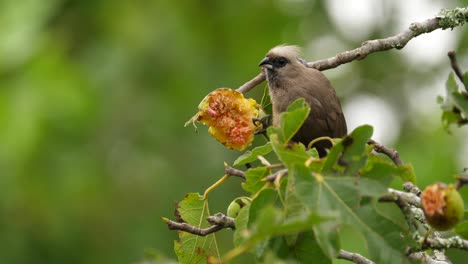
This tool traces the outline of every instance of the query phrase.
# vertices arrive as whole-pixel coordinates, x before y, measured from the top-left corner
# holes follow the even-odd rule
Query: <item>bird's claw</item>
[[[262,129],[265,129],[270,126],[270,122],[271,116],[269,115],[267,115],[261,118],[252,118],[252,121],[254,125],[259,126],[257,125],[262,125]]]
[[[257,126],[261,125],[262,128],[255,131],[254,130],[254,135],[258,135],[262,134],[263,135],[267,138],[266,131],[267,129],[270,125],[270,115],[267,115],[262,118],[252,118],[252,121],[255,126]]]

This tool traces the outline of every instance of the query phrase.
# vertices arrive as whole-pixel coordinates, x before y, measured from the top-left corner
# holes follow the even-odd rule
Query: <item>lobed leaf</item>
[[[208,258],[215,258],[220,259],[220,255],[218,249],[217,243],[214,233],[203,237],[180,231],[178,232],[179,240],[174,242],[174,249],[180,263],[206,263]],[[209,216],[208,203],[202,196],[197,193],[188,193],[182,201],[178,203],[177,213],[183,221],[191,225],[201,228],[205,228],[211,226],[205,219]]]
[[[266,167],[255,167],[257,168],[252,168],[246,171],[246,180],[243,184],[242,182],[242,187],[244,190],[253,194],[257,193],[265,184],[265,182],[261,180],[268,175],[269,171]]]
[[[329,176],[311,172],[308,168],[302,165],[296,165],[289,173],[289,177],[294,177],[296,181],[296,189],[298,198],[314,212],[329,213],[338,212],[340,216],[341,224],[349,225],[354,227],[361,232],[366,239],[370,254],[371,259],[377,263],[406,263],[407,261],[404,255],[405,239],[400,236],[401,230],[399,227],[377,213],[374,208],[370,209],[369,204],[365,205],[361,204],[361,199],[363,194],[373,194],[363,189],[369,184],[360,185],[356,183],[357,178],[348,176]],[[318,242],[332,249],[334,248],[330,244],[330,237],[323,237],[317,236]],[[373,185],[378,186],[382,184],[381,179],[369,180]]]
[[[254,149],[246,151],[246,152],[237,158],[234,162],[233,166],[238,166],[255,161],[259,155],[263,156],[269,154],[272,150],[271,144],[269,142],[262,146],[256,147]]]
[[[288,107],[288,111],[281,113],[280,118],[280,127],[269,127],[267,131],[269,136],[276,134],[278,135],[278,140],[283,144],[288,143],[297,132],[300,128],[308,116],[310,111],[310,106],[306,102],[304,98],[300,98],[295,101]]]
[[[323,167],[323,172],[326,173],[340,174],[355,175],[366,163],[369,154],[371,150],[368,146],[367,143],[373,132],[373,128],[368,125],[364,125],[357,128],[339,142],[331,149]]]

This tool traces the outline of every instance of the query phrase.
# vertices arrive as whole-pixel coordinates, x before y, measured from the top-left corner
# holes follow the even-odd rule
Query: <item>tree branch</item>
[[[163,221],[167,223],[169,230],[175,230],[184,231],[196,235],[201,236],[205,236],[218,231],[222,229],[228,228],[235,229],[235,222],[234,218],[228,217],[220,212],[216,214],[208,217],[207,220],[212,226],[205,228],[201,228],[185,223],[179,223],[163,217]]]
[[[368,259],[357,253],[354,253],[343,250],[340,250],[338,255],[337,258],[347,260],[353,262],[357,264],[374,264],[374,262]]]
[[[428,238],[424,240],[422,249],[444,249],[455,248],[459,249],[466,250],[468,251],[468,241],[463,239],[459,236],[455,236],[447,238],[442,238],[437,236],[432,238]]]
[[[340,53],[333,57],[327,59],[304,63],[309,67],[322,71],[329,69],[335,68],[343,64],[351,62],[355,60],[362,60],[368,55],[377,52],[393,49],[401,49],[412,39],[422,34],[431,32],[437,29],[446,29],[461,26],[468,21],[468,8],[456,8],[448,10],[442,10],[438,16],[421,22],[412,23],[406,30],[396,35],[387,38],[371,40],[366,41],[358,48]],[[263,71],[254,78],[238,88],[237,91],[243,93],[247,92],[265,80],[265,75]]]
[[[409,260],[415,262],[427,264],[451,264],[451,262],[447,259],[445,255],[442,255],[440,258],[442,259],[436,259],[431,256],[425,252],[414,252],[410,254],[409,253],[408,258]]]
[[[394,163],[399,166],[404,164],[400,158],[399,154],[396,150],[388,148],[383,145],[378,143],[375,141],[371,139],[367,142],[367,143],[371,145],[374,145],[374,150],[379,153],[382,153],[386,155],[393,160]]]
[[[283,170],[278,170],[278,171],[263,178],[262,180],[265,181],[274,182],[278,177],[282,177],[286,175],[287,175],[288,171],[287,169],[281,169]]]
[[[338,54],[334,57],[328,59],[307,63],[307,66],[321,70],[325,70],[338,67],[343,64],[356,60],[361,60],[371,53],[389,50],[392,49],[401,49],[412,39],[422,34],[431,32],[441,27],[439,24],[439,18],[436,17],[422,22],[413,23],[404,31],[394,36],[382,39],[378,39],[366,41],[358,48]]]
[[[239,87],[236,91],[240,92],[241,93],[245,93],[249,91],[261,83],[266,79],[266,77],[263,71],[260,73],[255,77],[251,80]]]
[[[449,51],[448,54],[449,60],[450,58],[451,66],[452,68],[459,79],[464,85],[464,77],[462,71],[459,66],[457,60],[455,51]],[[465,87],[466,90],[468,87]]]
[[[225,164],[225,173],[226,175],[240,177],[244,182],[246,179],[246,175],[244,171],[236,169],[232,167]]]
[[[387,198],[379,199],[378,200],[388,202],[393,202],[397,203],[400,207],[408,206],[410,205],[418,207],[420,206],[420,198],[412,193],[404,192],[390,188],[388,189],[389,195],[387,196],[382,196]]]
[[[416,185],[411,182],[407,182],[403,184],[403,187],[406,192],[412,193],[419,197],[421,197],[420,196],[422,192]]]

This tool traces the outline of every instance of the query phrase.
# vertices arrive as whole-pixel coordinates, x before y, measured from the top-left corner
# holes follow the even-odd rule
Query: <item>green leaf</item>
[[[247,238],[245,234],[247,233],[248,227],[249,214],[250,208],[250,204],[247,205],[241,209],[238,215],[235,220],[235,224],[236,228],[234,233],[234,237],[233,241],[235,247],[238,247],[244,243],[246,239]]]
[[[304,98],[300,98],[295,101],[288,107],[288,111],[281,113],[280,118],[280,127],[269,127],[267,131],[269,136],[276,134],[278,135],[278,139],[280,143],[284,144],[288,143],[297,132],[300,128],[308,116],[310,109]]]
[[[448,111],[443,111],[442,116],[442,123],[443,127],[447,130],[449,129],[450,125],[456,123],[461,117],[460,113],[453,112],[452,110]]]
[[[274,206],[268,206],[258,211],[256,221],[251,223],[254,231],[249,240],[257,242],[273,236],[293,234],[307,230],[310,230],[314,225],[319,224],[332,219],[331,217],[324,217],[314,213],[310,213],[301,217],[286,220],[283,218],[281,210],[273,207]],[[252,208],[249,212],[252,213]]]
[[[235,160],[233,166],[238,166],[255,161],[259,155],[263,156],[266,155],[272,151],[272,148],[270,143],[269,142],[265,144],[265,145],[257,147],[251,150],[249,150],[244,153]]]
[[[466,98],[461,94],[457,92],[455,92],[451,94],[451,98],[454,105],[461,111],[466,115],[468,112],[468,99]]]
[[[296,189],[298,198],[313,212],[320,212],[321,214],[334,213],[339,212],[341,223],[352,226],[361,232],[367,241],[372,260],[378,263],[406,263],[407,261],[404,255],[404,248],[407,243],[405,239],[400,236],[401,228],[378,214],[374,208],[370,208],[369,204],[362,206],[361,199],[363,194],[376,194],[363,189],[368,187],[369,183],[361,184],[356,176],[329,176],[311,172],[308,168],[302,165],[295,165],[293,169],[289,171],[289,177],[294,177],[296,181]],[[321,248],[332,250],[335,246],[329,242],[330,238],[317,236],[318,243],[325,246]],[[368,181],[377,186],[382,183],[382,179],[374,179],[369,178]],[[319,226],[313,226],[315,230]],[[323,232],[319,234],[327,234]]]
[[[308,152],[307,154],[304,144],[294,143],[290,146],[286,147],[279,139],[277,134],[270,135],[270,142],[272,145],[273,150],[274,150],[278,157],[284,164],[288,168],[295,164],[299,163],[303,164],[309,157]]]
[[[271,189],[264,189],[266,190],[262,190],[252,202],[250,207],[249,218],[248,224],[250,225],[255,222],[261,213],[263,208],[274,205],[278,197],[278,196],[275,190]]]
[[[206,263],[206,259],[209,257],[213,257],[220,259],[216,238],[214,234],[211,234],[204,237],[195,235],[185,232],[178,232],[179,240],[174,242],[174,249],[180,263]],[[197,193],[188,193],[178,205],[177,211],[183,221],[191,225],[201,228],[205,228],[211,226],[205,219],[210,215],[208,208],[208,203],[202,196]]]
[[[362,223],[360,225],[356,225],[367,241],[367,245],[370,258],[377,263],[409,263],[404,252],[411,241],[407,238],[402,237],[401,234],[402,230],[399,226],[378,213],[375,207],[376,200],[363,206],[362,206],[356,210],[356,215]]]
[[[363,193],[370,196],[377,197],[386,192],[392,181],[396,176],[401,178],[405,182],[410,181],[415,183],[415,176],[413,166],[409,164],[398,166],[386,159],[382,159],[380,155],[370,155],[367,166],[360,171],[360,177],[358,181],[362,188]]]
[[[307,154],[312,157],[319,158],[318,152],[316,148],[312,148],[308,150],[307,149]]]
[[[300,263],[328,264],[332,263],[331,258],[324,254],[320,247],[314,234],[311,230],[307,232],[301,233],[298,239],[295,249],[296,256]]]
[[[309,230],[315,225],[334,219],[330,216],[325,217],[314,213],[308,212],[296,217],[292,217],[286,218],[282,210],[275,207],[278,196],[275,190],[271,189],[265,189],[258,194],[251,204],[241,209],[236,220],[236,230],[234,236],[234,244],[243,251],[254,249],[256,257],[262,257],[265,253],[267,249],[277,243],[278,236],[290,235]],[[245,210],[249,207],[248,212]]]
[[[454,228],[454,232],[455,232],[459,235],[465,239],[468,239],[468,221],[464,221],[460,223]]]
[[[447,93],[449,93],[458,92],[459,90],[457,83],[455,79],[455,76],[453,72],[451,72],[446,82],[446,87]]]
[[[399,169],[399,175],[401,179],[405,182],[407,182],[409,181],[413,183],[416,183],[416,176],[415,174],[413,165],[409,163],[406,164],[398,167]]]
[[[395,165],[385,161],[376,156],[370,156],[368,165],[361,171],[360,176],[359,183],[362,187],[363,193],[367,195],[376,197],[387,192],[387,188],[393,180],[394,176],[398,175],[398,169]]]
[[[372,127],[368,125],[364,125],[357,128],[342,140],[339,142],[331,149],[323,167],[323,172],[326,173],[341,174],[354,175],[364,166],[367,160],[370,149],[367,144],[368,141],[372,135],[373,131]]]
[[[256,168],[252,168],[246,171],[246,180],[243,184],[242,182],[242,187],[244,190],[253,194],[257,193],[266,183],[261,180],[269,174],[269,170],[265,167],[258,167]]]

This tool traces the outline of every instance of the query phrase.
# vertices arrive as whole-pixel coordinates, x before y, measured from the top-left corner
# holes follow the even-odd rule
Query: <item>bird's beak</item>
[[[271,62],[269,57],[265,57],[264,60],[263,58],[259,64],[260,67],[263,67],[269,69],[273,69],[273,66]]]

